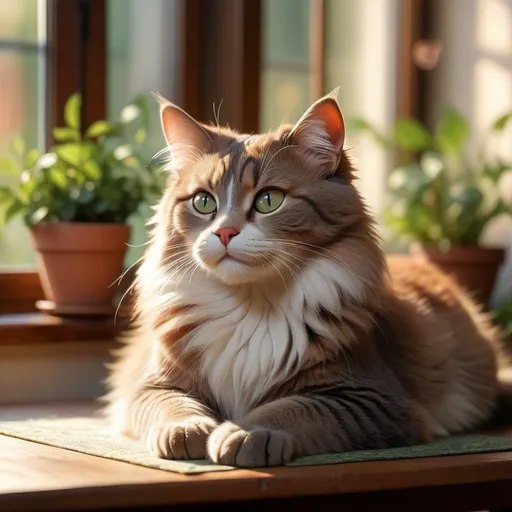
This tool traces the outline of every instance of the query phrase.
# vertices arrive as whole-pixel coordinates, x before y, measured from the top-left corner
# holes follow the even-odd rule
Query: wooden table
[[[223,511],[282,510],[322,510],[326,505],[341,510],[374,510],[439,511],[512,509],[512,453],[500,453],[395,461],[364,462],[325,466],[230,471],[191,476],[185,476],[77,453],[0,435],[0,512],[23,511],[136,510],[203,510],[215,503]],[[34,416],[34,408],[20,407],[2,408],[0,418]],[[84,405],[64,405],[59,410],[66,415],[83,410]],[[38,407],[39,412],[50,410]]]

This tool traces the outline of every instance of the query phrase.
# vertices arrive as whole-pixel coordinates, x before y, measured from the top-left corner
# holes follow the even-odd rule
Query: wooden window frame
[[[429,38],[433,36],[437,2],[430,0],[401,0],[399,5],[400,11],[400,24],[399,47],[397,102],[396,117],[410,117],[415,118],[422,122],[428,122],[427,104],[428,92],[428,72],[417,67],[414,61],[413,51],[415,42],[422,39]]]
[[[259,130],[261,50],[261,18],[262,0],[182,0],[182,26],[180,69],[181,106],[200,121],[213,121],[213,102],[218,106],[221,100],[225,99],[221,112],[221,123],[227,123],[241,131],[254,132]],[[47,118],[48,145],[52,143],[52,128],[62,122],[63,105],[69,95],[77,89],[77,20],[76,11],[79,0],[48,0],[49,25],[47,89],[50,108]],[[413,41],[430,34],[432,26],[432,3],[428,0],[401,0],[401,29],[399,47],[399,82],[397,114],[415,116],[421,119],[425,115],[426,74],[414,66],[412,55]],[[84,87],[88,100],[85,107],[86,124],[106,116],[106,0],[90,0],[90,28],[85,60],[88,69],[94,69],[94,73],[86,73]],[[0,268],[0,315],[7,315],[0,324],[0,339],[5,339],[6,323],[12,328],[14,324],[34,323],[35,302],[45,297],[38,274],[32,269]],[[311,32],[318,35],[310,41],[311,70],[310,87],[312,96],[316,98],[324,93],[324,30],[325,0],[312,0]],[[62,339],[69,336],[69,326],[63,329],[58,322],[51,325],[51,340],[60,329],[63,334]],[[222,30],[227,25],[237,30]],[[41,325],[49,326],[46,320]]]

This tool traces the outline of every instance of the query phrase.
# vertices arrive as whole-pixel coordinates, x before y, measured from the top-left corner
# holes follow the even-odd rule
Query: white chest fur
[[[190,311],[190,320],[201,325],[187,341],[187,348],[198,348],[203,352],[202,371],[218,403],[231,419],[243,416],[274,386],[289,377],[294,368],[306,357],[309,343],[305,324],[324,336],[329,336],[329,332],[318,316],[317,311],[321,307],[336,315],[340,314],[340,289],[348,300],[359,301],[364,297],[360,280],[349,271],[328,260],[321,259],[311,264],[298,278],[286,285],[278,278],[264,284],[230,287],[212,279],[197,277],[192,282],[180,283],[176,290],[170,293],[171,302],[176,305],[191,304],[197,305]]]

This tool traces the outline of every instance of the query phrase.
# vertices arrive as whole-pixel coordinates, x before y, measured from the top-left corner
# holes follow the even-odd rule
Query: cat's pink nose
[[[227,247],[233,237],[237,236],[240,233],[237,229],[229,227],[225,228],[219,228],[214,234],[218,236],[220,239],[223,245]]]

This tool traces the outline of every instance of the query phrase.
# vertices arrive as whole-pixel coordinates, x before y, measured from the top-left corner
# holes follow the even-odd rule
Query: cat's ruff
[[[322,308],[339,317],[343,306],[340,300],[340,291],[348,302],[362,303],[364,299],[364,289],[360,280],[356,275],[339,264],[323,258],[315,259],[303,269],[293,269],[298,276],[284,272],[271,276],[262,282],[230,286],[197,271],[190,282],[187,278],[179,279],[177,285],[170,283],[167,294],[169,308],[173,308],[193,304],[197,306],[188,314],[188,321],[200,325],[183,346],[184,351],[191,348],[200,350],[202,354],[201,371],[216,399],[229,419],[238,419],[247,413],[273,386],[290,377],[293,371],[301,367],[310,340],[304,325],[309,325],[318,335],[330,337],[329,329],[318,313]]]

